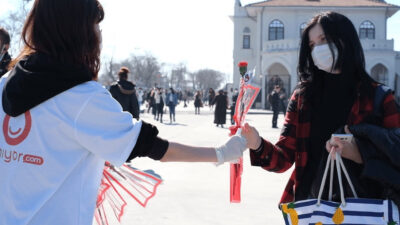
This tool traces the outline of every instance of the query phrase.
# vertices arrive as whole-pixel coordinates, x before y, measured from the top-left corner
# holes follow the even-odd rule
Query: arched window
[[[250,34],[251,32],[249,28],[247,27],[245,27],[243,31],[243,43],[242,45],[243,49],[250,49],[250,39],[251,41],[250,36],[251,38]]]
[[[304,22],[304,24],[303,22],[300,26],[300,39],[302,36],[303,32],[307,25],[308,24]]]
[[[284,39],[284,26],[282,22],[278,20],[273,20],[269,25],[269,40],[279,40]]]
[[[360,26],[359,35],[360,39],[375,39],[375,27],[373,23],[369,21],[363,21]]]
[[[380,63],[376,65],[371,69],[371,77],[374,79],[378,82],[383,84],[388,85],[388,71],[386,67]]]

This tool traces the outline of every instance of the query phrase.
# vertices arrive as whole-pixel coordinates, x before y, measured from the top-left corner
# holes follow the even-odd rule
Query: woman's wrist
[[[264,142],[262,138],[261,137],[259,138],[260,142],[259,146],[255,149],[250,149],[253,151],[257,152],[261,152],[264,146]]]

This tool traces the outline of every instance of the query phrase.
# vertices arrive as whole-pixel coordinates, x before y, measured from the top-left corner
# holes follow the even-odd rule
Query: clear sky
[[[233,24],[229,16],[233,14],[234,0],[118,0],[100,0],[105,10],[106,16],[101,25],[103,36],[103,57],[108,57],[112,55],[118,60],[126,58],[131,54],[141,54],[148,52],[157,57],[161,62],[165,62],[167,66],[182,63],[187,64],[189,70],[193,71],[203,68],[215,69],[227,74],[232,74],[233,52]],[[400,11],[388,20],[388,39],[395,39],[395,50],[400,51]],[[0,17],[15,7],[16,0],[0,0]],[[261,1],[259,0],[241,0],[243,5]],[[400,0],[385,0],[389,3],[400,5]]]

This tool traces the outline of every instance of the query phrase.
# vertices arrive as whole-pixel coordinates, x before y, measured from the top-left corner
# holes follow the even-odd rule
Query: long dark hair
[[[362,46],[355,28],[351,21],[343,15],[335,12],[323,12],[313,17],[307,25],[302,35],[298,66],[297,68],[300,82],[300,93],[305,96],[305,101],[309,101],[312,95],[317,94],[319,81],[318,70],[313,61],[311,54],[311,48],[309,45],[309,32],[316,24],[320,24],[325,34],[325,37],[330,46],[331,51],[333,55],[335,54],[332,49],[332,45],[336,46],[338,50],[337,62],[333,65],[334,70],[339,70],[346,75],[353,76],[356,83],[360,85],[360,92],[367,95],[372,94],[372,82],[375,82],[368,74],[365,69],[365,60]]]
[[[88,67],[92,73],[95,80],[100,69],[100,53],[101,35],[99,30],[97,30],[97,25],[104,19],[104,12],[102,7],[98,0],[35,0],[32,8],[25,22],[22,33],[22,38],[25,45],[23,49],[13,64],[25,57],[36,52],[44,53],[60,61]]]

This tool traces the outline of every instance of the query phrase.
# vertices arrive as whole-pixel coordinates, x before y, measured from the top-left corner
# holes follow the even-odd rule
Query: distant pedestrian
[[[202,107],[203,106],[201,93],[200,91],[197,91],[194,97],[195,98],[194,101],[195,110],[195,114],[200,114],[200,107]]]
[[[175,122],[175,108],[178,103],[178,98],[176,93],[174,89],[172,88],[170,88],[170,92],[167,94],[166,99],[167,106],[169,107],[170,119],[170,123]]]
[[[163,118],[164,108],[165,96],[163,92],[162,88],[158,88],[155,92],[155,96],[156,110],[156,118],[157,122],[159,120],[162,124],[163,122]]]
[[[268,99],[269,103],[271,104],[273,113],[272,122],[272,128],[278,128],[277,125],[277,121],[278,117],[281,107],[280,91],[281,89],[279,85],[275,85],[273,91],[269,94]]]
[[[142,88],[139,88],[137,92],[137,96],[139,105],[139,109],[141,105],[142,105],[144,97],[144,90],[143,92]]]
[[[135,86],[132,82],[128,81],[127,81],[129,70],[128,68],[124,67],[122,67],[119,72],[118,74],[119,78],[119,81],[111,86],[110,88],[110,92],[115,99],[120,103],[124,111],[127,111],[131,113],[134,118],[139,119],[139,107],[138,100],[136,95]]]
[[[156,112],[155,101],[155,97],[154,99],[156,89],[154,87],[148,94],[147,100],[148,104],[148,108],[147,113],[149,113],[151,109],[151,112],[154,117],[155,120],[156,116]]]
[[[286,92],[287,91],[283,88],[282,87],[279,93],[280,103],[280,107],[284,115],[286,114],[286,110],[288,102],[288,98]]]
[[[217,95],[212,102],[213,106],[215,104],[214,122],[218,128],[219,124],[223,129],[223,126],[226,122],[226,114],[228,106],[228,100],[227,95],[225,95],[223,90],[219,90]]]
[[[8,50],[10,46],[10,38],[9,34],[4,28],[0,27],[0,77],[3,75],[8,72],[8,67],[11,61],[11,57],[8,52]]]
[[[235,123],[234,118],[235,108],[238,96],[238,91],[239,90],[235,89],[233,94],[232,96],[232,100],[230,112],[231,120],[231,125],[234,125]]]
[[[213,101],[216,95],[216,94],[213,88],[209,88],[208,95],[208,104],[211,111],[213,108]]]

